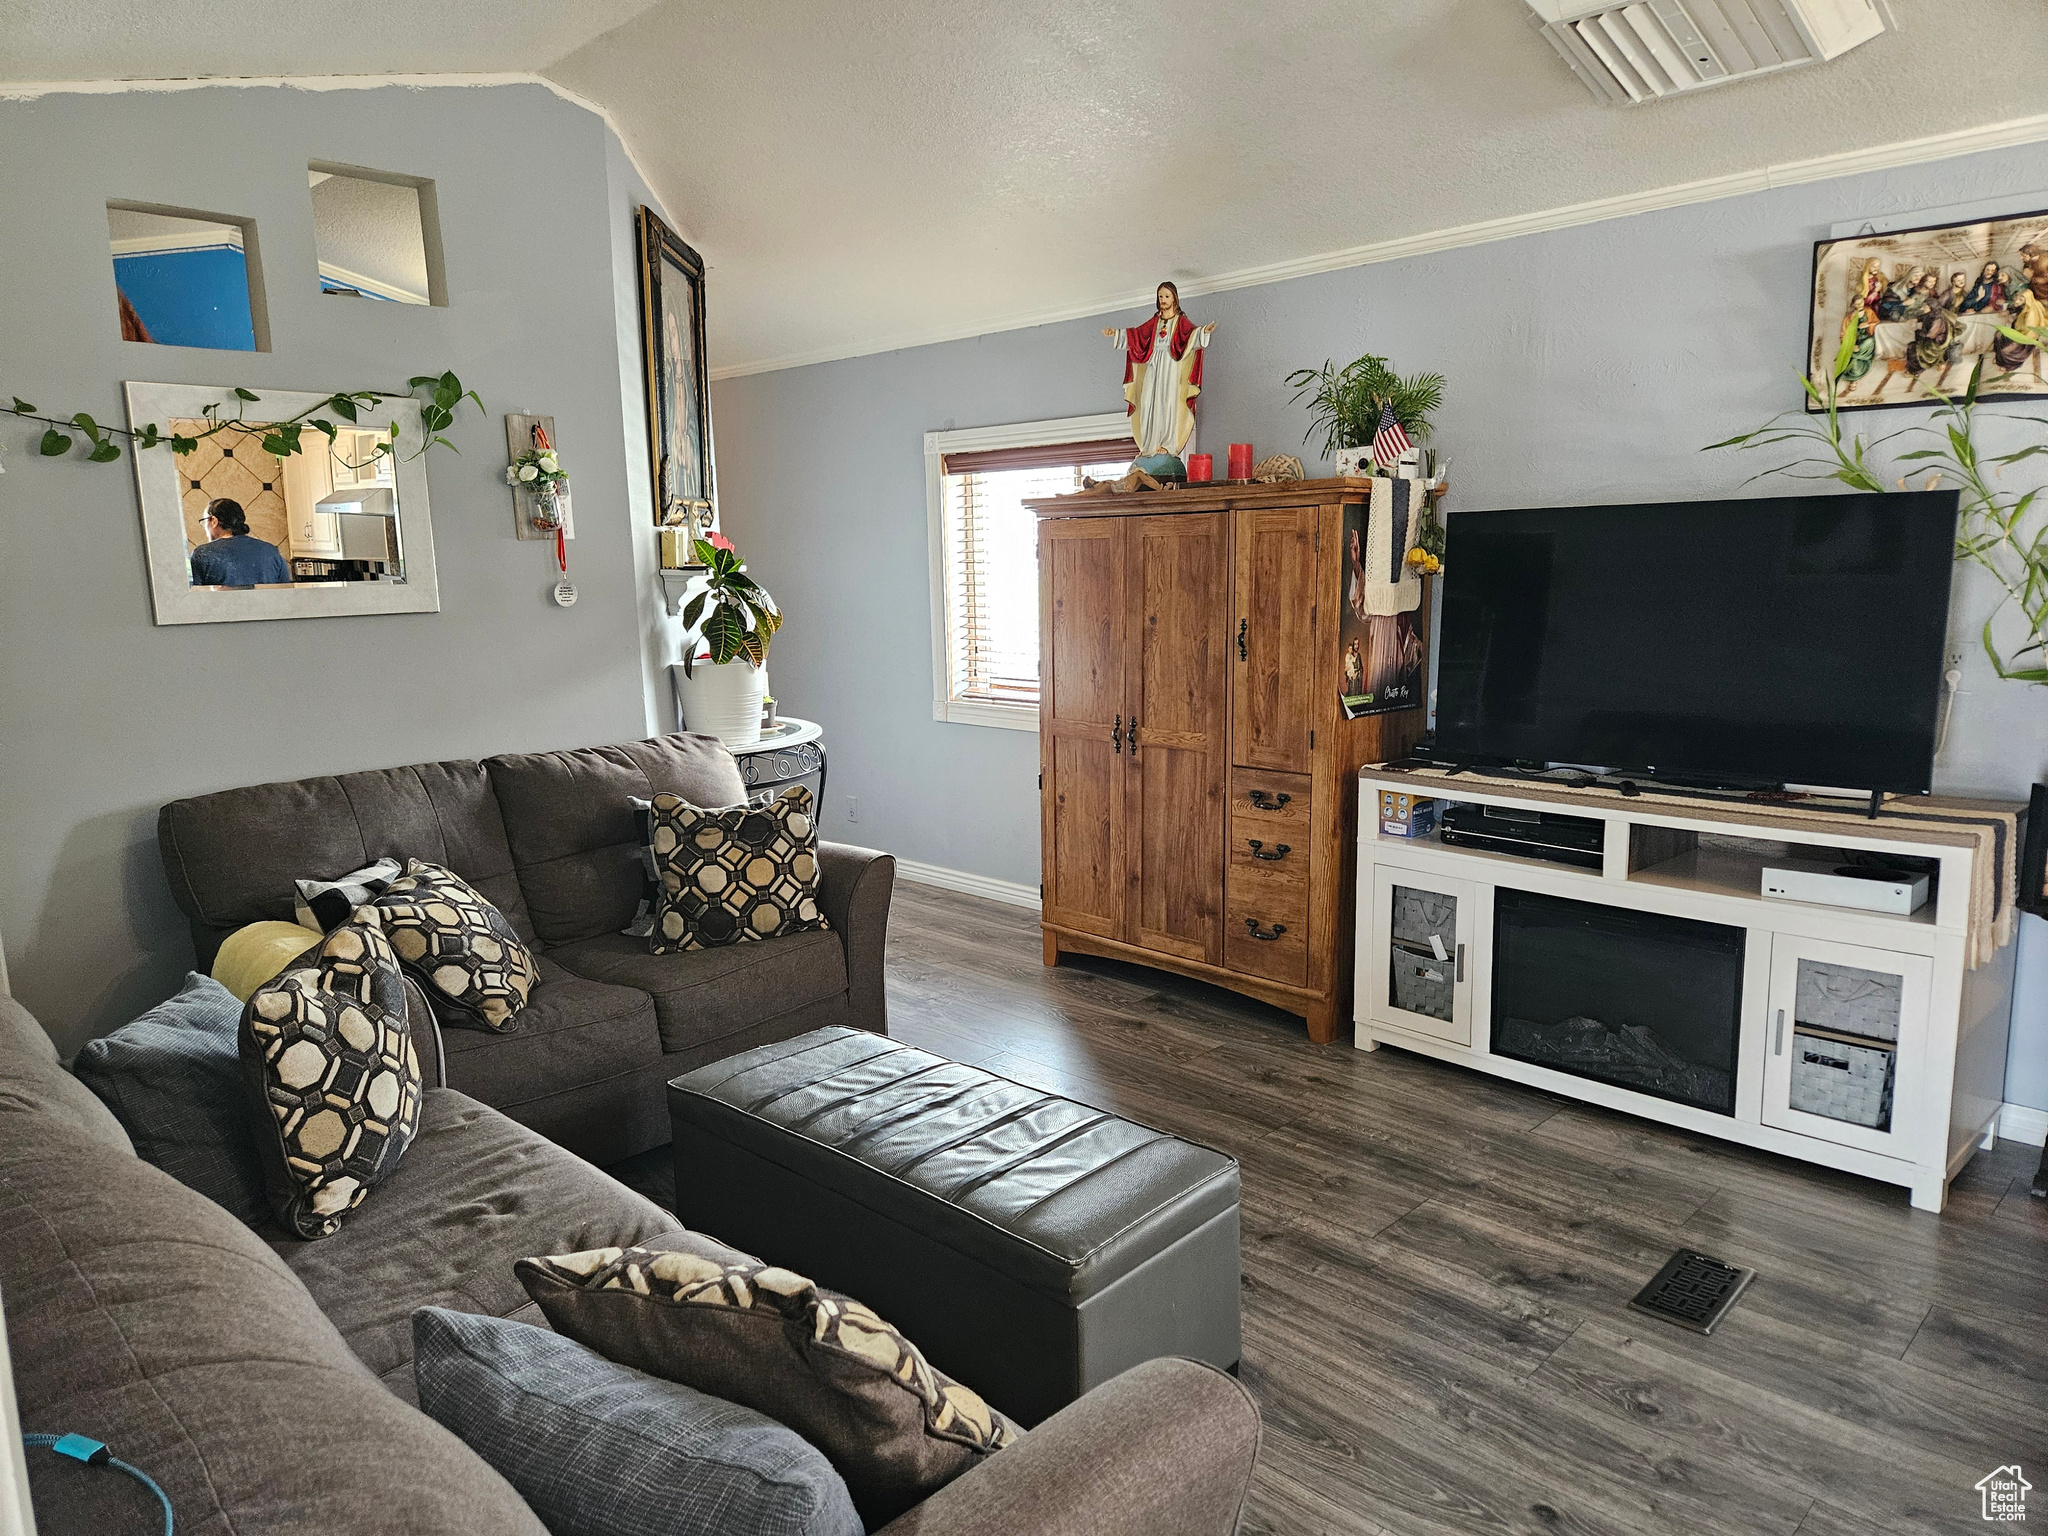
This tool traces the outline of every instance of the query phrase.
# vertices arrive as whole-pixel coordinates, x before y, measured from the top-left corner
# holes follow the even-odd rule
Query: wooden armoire
[[[1080,952],[1152,965],[1228,987],[1305,1016],[1311,1040],[1330,1042],[1349,1022],[1358,768],[1400,756],[1422,734],[1423,708],[1344,718],[1339,613],[1346,594],[1345,508],[1367,503],[1370,481],[1339,479],[1123,494],[1091,492],[1028,502],[1038,520],[1041,630],[1040,724],[1044,963]],[[1427,636],[1427,592],[1413,632]]]

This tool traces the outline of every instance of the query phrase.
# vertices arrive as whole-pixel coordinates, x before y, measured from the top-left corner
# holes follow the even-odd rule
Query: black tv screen
[[[1691,783],[1741,787],[1784,783],[1906,792],[1930,789],[1959,496],[1953,490],[1455,513],[1446,522],[1437,714],[1437,752],[1460,760],[1591,766]]]

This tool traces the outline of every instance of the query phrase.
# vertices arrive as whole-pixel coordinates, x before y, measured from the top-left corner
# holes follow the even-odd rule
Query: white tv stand
[[[1389,1044],[1612,1109],[1906,1187],[1916,1209],[1940,1211],[1948,1182],[1979,1146],[1992,1146],[2003,1093],[2016,946],[2007,944],[1974,970],[1967,965],[1973,848],[1916,839],[1914,825],[1894,820],[1768,828],[1692,807],[1602,795],[1560,804],[1560,787],[1545,784],[1539,797],[1456,778],[1429,778],[1368,767],[1360,772],[1355,998],[1356,1045],[1365,1051]],[[1745,929],[1731,1115],[1494,1052],[1495,898],[1502,888]],[[1883,978],[1895,1024],[1890,1115],[1872,1126],[1793,1107],[1802,1092],[1809,1106],[1817,1069],[1800,1050],[1827,1052],[1834,1037],[1800,1019],[1801,986],[1845,970]],[[1383,787],[1432,798],[1597,819],[1605,823],[1600,869],[1579,867],[1380,833],[1379,800]],[[1940,859],[1934,898],[1911,917],[1762,898],[1760,873],[1789,846],[1794,856],[1845,847]],[[1440,961],[1394,932],[1397,907],[1412,927],[1418,894],[1436,924],[1453,930]],[[1409,986],[1405,1008],[1394,987],[1396,965],[1419,959],[1433,975]],[[1806,1059],[1800,1091],[1793,1088],[1794,1059]]]

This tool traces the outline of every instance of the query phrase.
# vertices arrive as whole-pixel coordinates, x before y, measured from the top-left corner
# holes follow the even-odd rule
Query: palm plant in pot
[[[1445,382],[1442,374],[1426,372],[1403,378],[1384,357],[1365,355],[1340,368],[1327,360],[1321,370],[1299,369],[1286,377],[1295,402],[1308,400],[1310,421],[1304,444],[1322,433],[1324,454],[1335,462],[1337,474],[1372,474],[1371,449],[1387,409],[1414,443],[1426,442],[1431,433],[1430,416],[1442,406]]]
[[[681,617],[690,633],[683,646],[678,692],[686,728],[719,736],[728,746],[750,745],[759,741],[766,683],[765,662],[771,639],[783,620],[774,600],[750,576],[733,546],[719,534],[710,539],[694,541],[693,558],[706,569],[705,587],[686,604]]]

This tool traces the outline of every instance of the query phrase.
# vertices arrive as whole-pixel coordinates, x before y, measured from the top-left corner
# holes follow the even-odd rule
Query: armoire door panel
[[[1234,762],[1241,766],[1305,773],[1310,770],[1316,576],[1316,507],[1237,510],[1234,515],[1236,588],[1231,671]]]
[[[1228,714],[1224,654],[1228,613],[1228,552],[1225,514],[1217,513],[1128,518],[1130,606],[1127,654],[1134,671],[1127,767],[1132,943],[1213,965],[1222,962],[1222,890]]]
[[[1118,519],[1042,521],[1039,548],[1044,597],[1041,607],[1041,751],[1045,921],[1110,938],[1124,939],[1127,928],[1126,758],[1123,752],[1126,674],[1124,651],[1128,603],[1125,581],[1125,539]]]

